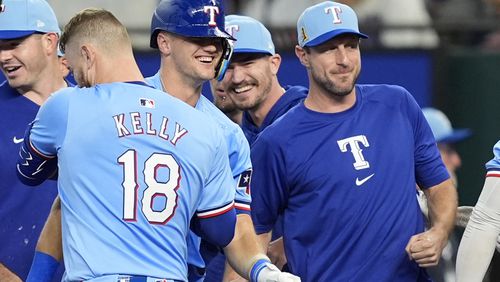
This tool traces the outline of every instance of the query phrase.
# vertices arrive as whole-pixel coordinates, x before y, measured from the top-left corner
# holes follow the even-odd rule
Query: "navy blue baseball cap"
[[[271,55],[275,55],[275,49],[270,32],[262,23],[251,17],[238,15],[228,15],[225,19],[225,31],[236,39],[234,43],[234,53],[262,53]]]
[[[45,33],[54,32],[59,35],[61,32],[54,12],[48,3],[44,0],[3,0],[0,9],[0,39],[14,39],[27,36],[37,32]]]
[[[358,26],[358,21],[357,16],[353,9],[347,5],[330,1],[325,1],[307,8],[301,15],[298,20],[297,25],[298,44],[302,47],[311,47],[319,45],[337,36],[344,34],[355,34],[362,38],[368,38],[368,36],[360,32]]]
[[[434,136],[437,143],[455,143],[463,140],[471,136],[471,131],[468,129],[453,129],[451,123],[447,117],[444,113],[434,108],[428,108],[423,108],[422,111],[432,131]]]

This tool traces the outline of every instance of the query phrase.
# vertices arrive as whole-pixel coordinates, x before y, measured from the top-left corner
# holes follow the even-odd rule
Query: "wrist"
[[[270,262],[270,261],[267,257],[265,258],[261,258],[259,259],[252,265],[249,276],[250,280],[250,282],[256,282],[258,281],[258,277],[260,273]]]
[[[34,257],[26,282],[34,281],[33,282],[51,281],[56,271],[59,266],[59,262],[53,257],[47,254],[37,251],[36,250]]]

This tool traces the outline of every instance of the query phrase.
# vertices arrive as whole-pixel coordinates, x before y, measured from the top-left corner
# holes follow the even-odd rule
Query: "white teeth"
[[[212,57],[199,57],[198,60],[202,62],[206,62],[210,63],[214,60],[213,59]]]
[[[249,85],[246,86],[240,87],[239,88],[235,88],[234,91],[237,93],[239,93],[250,90],[253,87]]]

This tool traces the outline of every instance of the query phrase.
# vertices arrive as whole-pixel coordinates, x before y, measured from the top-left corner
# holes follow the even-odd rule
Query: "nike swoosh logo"
[[[24,138],[19,138],[18,140],[18,138],[14,136],[13,138],[13,142],[16,144],[22,143],[24,140]]]
[[[356,182],[355,182],[357,186],[361,186],[362,185],[372,177],[374,176],[374,173],[370,175],[360,180],[361,179],[356,178]]]

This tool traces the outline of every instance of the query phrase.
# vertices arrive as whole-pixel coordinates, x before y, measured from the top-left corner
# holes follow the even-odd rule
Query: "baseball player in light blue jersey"
[[[161,91],[156,90],[146,84],[133,57],[131,43],[125,28],[110,12],[98,9],[86,9],[74,16],[66,26],[61,41],[69,65],[80,88],[68,88],[55,93],[41,108],[35,120],[28,129],[21,150],[17,167],[20,180],[29,185],[38,185],[57,171],[59,192],[62,205],[63,246],[66,270],[65,281],[157,281],[185,281],[187,277],[186,259],[187,255],[186,238],[191,224],[192,228],[208,240],[219,246],[226,246],[233,237],[236,217],[234,211],[234,192],[226,148],[219,129],[209,117]]]
[[[493,146],[493,159],[486,163],[486,176],[483,188],[473,211],[462,238],[458,251],[456,267],[457,282],[481,282],[486,274],[497,244],[497,237],[500,232],[500,140]]]
[[[26,127],[35,117],[41,104],[55,91],[68,85],[61,70],[57,55],[57,44],[60,31],[56,17],[50,5],[44,0],[0,0],[0,60],[1,70],[6,80],[0,84],[0,110],[3,120],[0,126],[0,153],[1,157],[0,180],[0,217],[3,221],[0,225],[0,281],[22,281],[26,280],[38,238],[57,193],[57,182],[48,180],[36,192],[20,182],[12,168],[16,163]],[[53,278],[60,281],[62,270]]]
[[[212,104],[200,97],[201,85],[205,80],[222,75],[232,50],[226,35],[218,28],[224,24],[217,15],[223,11],[219,5],[218,1],[173,1],[166,0],[161,2],[153,14],[152,27],[151,46],[160,49],[162,57],[162,66],[158,83],[168,93],[194,107],[197,103],[197,108],[204,112],[209,112],[217,109]],[[249,189],[250,173],[248,161],[248,146],[240,130],[241,138],[235,139],[222,137],[222,143],[233,151],[225,153],[233,168],[233,173],[239,172],[232,187],[236,187],[243,200],[237,200],[235,206],[239,213],[234,236],[229,244],[224,247],[224,252],[228,255],[228,259],[239,274],[252,281],[298,281],[297,277],[289,274],[280,272],[261,251],[248,213],[249,207]],[[189,280],[203,278],[204,259],[210,259],[206,257],[200,258],[199,245],[199,235],[197,231],[198,237],[190,236],[188,243],[194,247],[188,247],[189,261],[201,264],[190,264]],[[227,122],[209,119],[215,126],[225,131],[224,135],[238,134],[238,129],[230,126],[235,125],[219,112],[221,117],[226,118]],[[220,249],[220,244],[214,244],[213,240],[205,240],[202,245],[207,246],[206,250]],[[182,36],[163,29],[191,32],[195,34],[193,38]],[[212,255],[217,252],[202,252],[203,255]],[[192,228],[196,226],[196,222],[191,222]],[[58,256],[57,251],[50,256]],[[163,77],[165,71],[168,79]],[[193,243],[192,238],[198,240]],[[244,147],[245,143],[247,147],[246,152]]]
[[[223,75],[232,51],[231,41],[227,40],[233,38],[224,31],[224,12],[220,1],[198,0],[194,1],[178,0],[169,0],[160,2],[153,15],[151,25],[151,47],[159,50],[161,57],[161,66],[159,72],[146,80],[151,85],[168,93],[212,117],[223,132],[236,190],[235,207],[238,214],[237,229],[250,238],[244,239],[251,242],[254,234],[250,216],[250,190],[251,166],[249,145],[244,136],[242,130],[210,102],[205,96],[201,95],[202,84],[215,77],[220,79]],[[188,238],[189,252],[190,281],[197,281],[203,278],[206,266],[213,256],[217,255],[218,250],[206,242],[202,242],[198,236],[193,234]],[[216,14],[210,14],[213,10],[217,10]]]
[[[252,216],[257,234],[261,234],[261,239],[269,241],[277,218],[283,217],[283,238],[289,270],[305,281],[374,281],[401,282],[430,281],[424,267],[436,265],[453,227],[456,211],[457,195],[437,149],[433,135],[419,107],[411,95],[402,87],[391,85],[366,85],[356,84],[361,68],[360,41],[367,36],[359,31],[357,17],[353,9],[346,5],[330,1],[325,1],[307,8],[297,22],[298,45],[295,50],[301,64],[306,67],[309,80],[309,91],[306,99],[265,129],[252,145],[252,161],[256,163],[252,183]],[[423,219],[415,195],[415,182],[424,190],[429,200],[432,227],[425,232]]]

